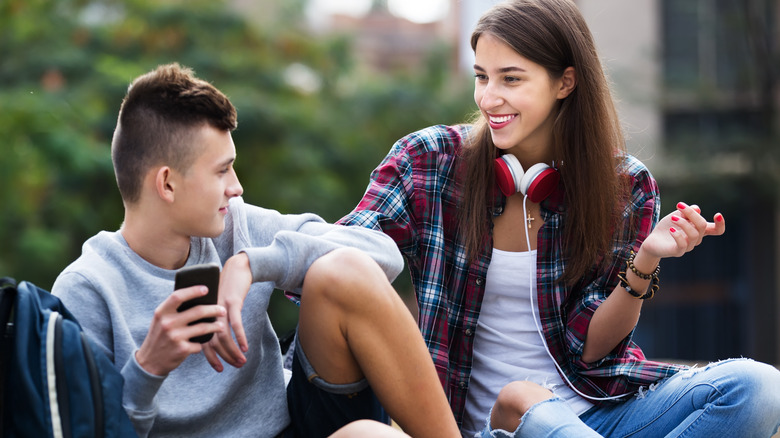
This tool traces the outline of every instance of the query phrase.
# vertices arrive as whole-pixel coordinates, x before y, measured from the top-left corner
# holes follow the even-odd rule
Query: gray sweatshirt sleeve
[[[330,224],[315,214],[283,215],[277,212],[244,204],[245,208],[234,219],[239,228],[248,235],[248,245],[241,249],[249,256],[254,282],[270,281],[275,283],[276,287],[293,292],[299,292],[308,269],[312,263],[320,257],[337,248],[352,247],[364,251],[380,265],[390,281],[394,280],[403,268],[403,259],[394,241],[384,233],[358,226],[346,226]]]
[[[156,400],[156,395],[166,376],[154,376],[145,371],[137,362],[134,353],[120,372],[125,380],[123,395],[123,406],[131,420],[139,437],[144,437],[148,436],[158,413],[158,406]]]

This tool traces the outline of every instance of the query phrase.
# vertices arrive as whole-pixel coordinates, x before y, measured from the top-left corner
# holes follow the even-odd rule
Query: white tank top
[[[576,414],[580,414],[593,406],[590,402],[574,393],[562,380],[544,346],[536,325],[539,320],[538,304],[536,290],[536,250],[528,252],[510,252],[494,249],[487,273],[486,286],[475,335],[472,372],[466,402],[466,408],[462,429],[463,437],[473,437],[476,432],[481,431],[501,388],[512,381],[527,380],[544,386],[566,401]]]

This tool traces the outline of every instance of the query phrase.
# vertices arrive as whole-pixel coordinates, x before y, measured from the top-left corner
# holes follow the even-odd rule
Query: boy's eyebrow
[[[526,72],[526,70],[520,67],[514,66],[508,66],[510,67],[505,67],[498,69],[499,74],[500,73],[515,72],[515,71],[520,72]],[[479,71],[483,72],[486,70],[480,66],[476,64],[474,64],[473,69]]]
[[[221,167],[229,165],[235,162],[236,158],[237,157],[233,156],[219,163],[218,167]]]

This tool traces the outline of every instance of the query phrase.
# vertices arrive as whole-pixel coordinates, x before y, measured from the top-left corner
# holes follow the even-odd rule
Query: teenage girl
[[[631,337],[644,301],[659,293],[659,262],[666,257],[679,257],[695,248],[705,236],[723,234],[726,222],[719,212],[708,223],[697,206],[681,203],[661,219],[658,187],[645,165],[626,152],[620,125],[591,34],[577,7],[570,0],[515,0],[496,5],[480,19],[470,41],[475,54],[475,101],[480,111],[473,125],[434,126],[401,138],[373,173],[367,191],[357,208],[339,222],[383,230],[394,239],[408,261],[419,306],[419,325],[464,436],[724,436],[769,437],[780,424],[780,372],[773,367],[747,359],[728,360],[695,369],[647,360]]]

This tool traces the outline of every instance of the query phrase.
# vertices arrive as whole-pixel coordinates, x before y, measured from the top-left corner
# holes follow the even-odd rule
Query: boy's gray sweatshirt
[[[62,272],[53,285],[52,291],[76,317],[88,335],[99,344],[121,372],[125,380],[123,403],[139,435],[203,437],[226,436],[275,437],[289,424],[280,348],[266,311],[271,293],[275,288],[300,293],[305,274],[312,262],[333,249],[346,246],[360,248],[376,260],[392,281],[403,268],[403,260],[393,240],[381,233],[364,228],[328,224],[314,214],[288,215],[246,204],[238,197],[231,200],[224,233],[217,238],[192,238],[190,253],[186,265],[215,262],[222,266],[229,257],[243,250],[249,256],[254,282],[245,300],[242,317],[248,339],[247,363],[238,370],[226,364],[222,373],[215,372],[202,354],[192,355],[166,376],[154,376],[144,371],[136,362],[134,353],[141,345],[148,331],[155,308],[173,292],[175,271],[156,267],[143,259],[131,249],[119,232],[100,232],[83,245],[82,255]]]

